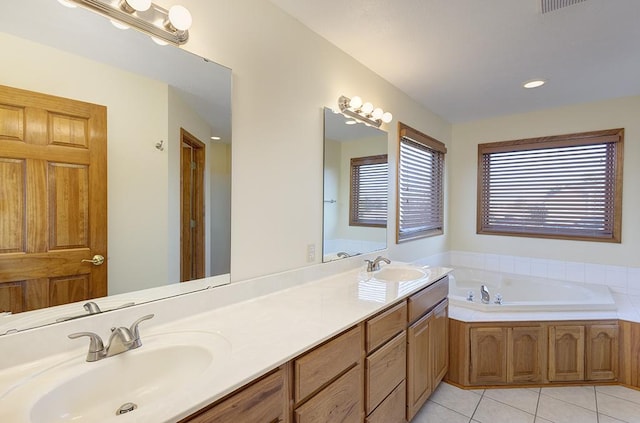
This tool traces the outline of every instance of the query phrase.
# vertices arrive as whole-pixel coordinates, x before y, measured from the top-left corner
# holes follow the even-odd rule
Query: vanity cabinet
[[[409,320],[410,324],[407,331],[407,409],[406,418],[410,421],[423,405],[442,379],[448,370],[448,303],[447,299],[448,291],[448,278],[446,277],[408,298]]]
[[[348,422],[362,422],[364,415],[363,386],[364,388],[362,358],[364,354],[364,331],[361,324],[351,329],[293,360],[294,376],[294,422],[299,423],[322,423],[331,421]]]
[[[234,393],[226,399],[183,420],[179,423],[229,423],[248,422],[271,423],[289,423],[289,401],[288,376],[287,365]]]
[[[406,331],[407,319],[407,305],[404,301],[370,319],[366,323],[366,348],[367,356],[365,360],[365,406],[366,422],[400,423],[405,421],[406,387],[406,363],[407,335]]]

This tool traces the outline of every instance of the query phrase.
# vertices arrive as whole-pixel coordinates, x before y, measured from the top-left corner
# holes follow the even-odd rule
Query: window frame
[[[482,235],[494,235],[581,241],[587,241],[621,243],[623,166],[624,144],[624,128],[613,129],[515,140],[478,144],[477,187],[476,233]],[[612,196],[613,210],[610,217],[613,219],[611,235],[602,236],[569,234],[540,230],[539,232],[527,231],[517,232],[513,231],[497,230],[484,222],[489,219],[482,214],[489,206],[484,204],[485,198],[484,194],[486,188],[484,184],[484,158],[486,154],[568,147],[574,147],[587,146],[597,144],[614,144],[614,156],[613,165],[614,169],[609,169],[613,174],[613,192]]]
[[[350,165],[349,194],[349,226],[369,227],[386,228],[388,220],[388,155],[386,154],[379,155],[350,158]],[[359,190],[354,190],[355,184],[355,169],[362,166],[383,164],[387,165],[387,171],[385,177],[380,183],[386,187],[386,192],[384,196],[384,208],[382,209],[384,213],[384,222],[365,219],[360,218],[359,207],[360,201],[358,201],[360,192]]]
[[[396,186],[396,244],[398,244],[410,241],[444,234],[445,216],[444,208],[445,186],[445,156],[447,151],[446,145],[438,140],[412,128],[405,124],[399,121],[398,128],[397,163]],[[438,209],[437,221],[440,225],[435,228],[429,228],[422,230],[404,232],[402,226],[402,192],[401,188],[402,168],[402,144],[404,139],[421,146],[433,152],[435,156],[440,157],[440,161],[439,165],[440,171],[436,176],[438,185],[436,192],[438,196],[436,208]]]

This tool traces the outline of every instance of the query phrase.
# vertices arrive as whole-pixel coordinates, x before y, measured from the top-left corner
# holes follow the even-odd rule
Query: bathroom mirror
[[[147,36],[133,29],[119,30],[106,19],[80,7],[68,8],[53,0],[23,0],[19,2],[3,2],[0,8],[0,48],[3,53],[3,64],[0,68],[0,85],[107,106],[107,250],[106,259],[109,297],[96,300],[103,310],[134,304],[228,283],[230,279],[231,125],[231,70],[173,46],[159,46]],[[188,260],[187,246],[181,248],[181,210],[185,207],[181,192],[185,177],[182,156],[190,152],[183,136],[184,131],[196,138],[203,151],[204,174],[199,188],[204,210],[202,214],[204,255],[198,264],[202,269],[194,282],[178,283],[194,278],[181,274],[181,260]],[[83,301],[35,311],[0,313],[0,335],[14,329],[21,330],[84,314]]]
[[[386,230],[388,179],[387,149],[388,139],[386,132],[356,121],[325,107],[324,112],[324,165],[323,232],[323,262],[331,261],[384,249],[386,248]]]

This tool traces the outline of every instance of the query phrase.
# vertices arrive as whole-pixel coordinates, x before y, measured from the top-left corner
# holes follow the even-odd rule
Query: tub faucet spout
[[[490,302],[490,294],[488,289],[486,285],[482,284],[481,287],[480,294],[481,292],[481,302],[484,304],[489,304]]]

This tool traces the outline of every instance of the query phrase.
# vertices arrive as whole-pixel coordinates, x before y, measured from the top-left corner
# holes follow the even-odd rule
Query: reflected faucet
[[[151,314],[142,317],[134,322],[130,328],[123,327],[115,328],[111,328],[111,333],[107,347],[105,347],[100,336],[92,332],[80,332],[67,335],[71,340],[85,336],[90,338],[90,343],[86,361],[91,362],[98,361],[105,358],[120,354],[127,351],[138,348],[142,345],[138,327],[141,322],[153,318],[155,314]]]
[[[486,285],[482,284],[484,285],[481,285],[480,294],[481,292],[481,302],[484,304],[489,304],[490,302],[490,294],[488,289]]]
[[[98,305],[94,302],[90,301],[83,305],[83,308],[90,314],[97,314],[102,313],[102,311]]]
[[[377,258],[372,261],[370,260],[364,260],[367,264],[367,272],[371,272],[375,271],[380,270],[380,262],[384,262],[388,264],[392,263],[391,262],[390,260],[381,256],[378,256]]]
[[[338,258],[347,258],[351,256],[348,253],[344,252],[339,252],[336,254]]]

